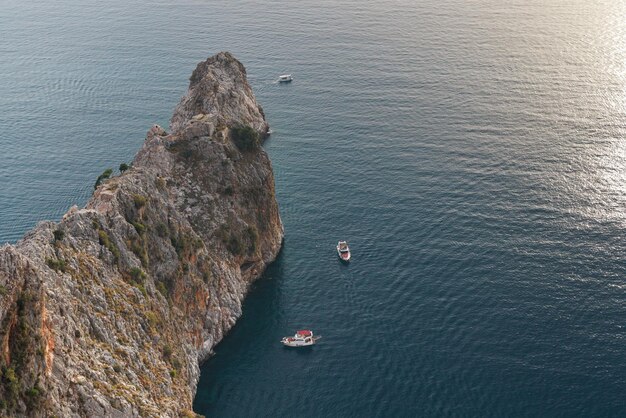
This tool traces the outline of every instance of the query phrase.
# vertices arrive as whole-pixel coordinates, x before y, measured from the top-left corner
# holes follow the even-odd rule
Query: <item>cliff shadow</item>
[[[281,348],[281,344],[275,336],[276,331],[280,325],[281,317],[281,285],[284,274],[284,252],[282,248],[276,259],[252,285],[242,307],[242,314],[233,328],[214,349],[214,354],[201,365],[201,374],[198,384],[193,406],[194,411],[203,414],[210,414],[212,407],[218,400],[221,389],[231,381],[240,379],[239,367],[244,367],[267,353]]]

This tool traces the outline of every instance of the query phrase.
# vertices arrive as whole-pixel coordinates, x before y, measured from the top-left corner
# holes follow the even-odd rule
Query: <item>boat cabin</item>
[[[296,332],[296,336],[299,337],[303,338],[310,337],[313,335],[312,331],[308,330],[300,330]]]

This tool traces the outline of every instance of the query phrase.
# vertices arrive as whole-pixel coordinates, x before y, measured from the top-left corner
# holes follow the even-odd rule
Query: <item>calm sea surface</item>
[[[73,204],[85,204],[98,173],[132,159],[151,123],[166,124],[196,63],[221,50],[231,50],[247,67],[250,81],[275,133],[266,145],[275,169],[277,192],[286,231],[285,246],[278,260],[253,287],[239,322],[204,366],[194,409],[208,416],[232,417],[247,416],[455,416],[626,416],[626,2],[574,0],[492,1],[435,0],[361,1],[123,1],[61,0],[56,2],[3,0],[0,14],[0,242],[14,242],[41,219],[58,219]],[[279,338],[307,326],[324,336],[319,345],[306,352],[281,348]],[[354,252],[349,266],[339,264],[334,249],[338,239],[348,239]],[[295,81],[287,86],[274,83],[280,73],[293,73]]]

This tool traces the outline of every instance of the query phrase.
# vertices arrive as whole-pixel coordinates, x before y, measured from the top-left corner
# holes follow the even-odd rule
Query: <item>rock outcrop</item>
[[[282,243],[283,231],[274,192],[274,180],[269,158],[260,145],[269,126],[247,82],[244,66],[228,53],[221,53],[199,64],[191,77],[189,90],[175,110],[169,133],[157,125],[151,128],[130,169],[101,183],[84,209],[72,208],[59,223],[43,222],[16,244],[0,247],[0,415],[50,417],[130,417],[143,416],[176,417],[189,415],[199,375],[199,365],[240,316],[242,301],[250,285],[276,257]]]

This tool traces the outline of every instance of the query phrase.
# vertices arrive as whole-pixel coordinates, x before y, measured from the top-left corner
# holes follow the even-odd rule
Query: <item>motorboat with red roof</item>
[[[345,241],[339,241],[337,245],[337,251],[339,256],[341,260],[347,262],[350,260],[351,256],[350,250],[347,242]]]
[[[286,337],[282,338],[281,342],[286,346],[291,347],[297,347],[310,346],[315,344],[317,340],[321,339],[321,336],[314,336],[312,330],[298,330],[293,337]]]

